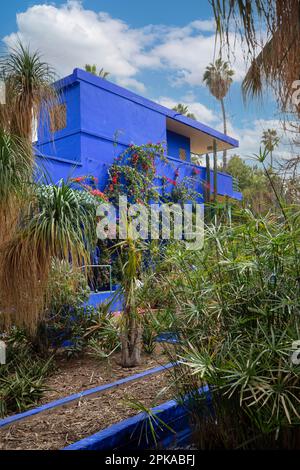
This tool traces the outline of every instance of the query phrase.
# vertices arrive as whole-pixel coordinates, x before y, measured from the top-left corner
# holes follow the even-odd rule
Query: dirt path
[[[145,406],[150,407],[157,405],[171,398],[172,394],[169,388],[168,371],[159,374],[150,376],[138,381],[125,384],[115,389],[109,390],[95,397],[82,399],[78,402],[34,416],[28,420],[14,424],[0,431],[0,450],[25,450],[29,449],[48,450],[60,449],[72,443],[109,426],[112,424],[136,414],[136,410],[132,409],[127,400],[134,398],[140,400]],[[72,361],[61,367],[60,371],[49,379],[48,386],[55,387],[55,390],[49,391],[42,401],[45,403],[82,390],[113,381],[142,371],[157,366],[159,362],[164,363],[168,362],[159,354],[154,358],[145,357],[143,367],[127,370],[122,369],[117,363],[118,357],[114,358],[110,364],[96,363],[87,358]]]

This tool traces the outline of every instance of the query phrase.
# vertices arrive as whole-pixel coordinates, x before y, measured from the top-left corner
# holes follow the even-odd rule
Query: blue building
[[[35,144],[37,162],[48,176],[52,183],[56,183],[60,180],[86,175],[92,175],[98,179],[100,191],[106,186],[109,168],[113,162],[130,144],[141,145],[151,142],[156,143],[165,143],[169,164],[164,165],[157,161],[157,174],[174,180],[174,172],[179,174],[178,181],[191,176],[196,183],[195,191],[203,195],[204,189],[203,182],[207,181],[207,167],[192,164],[191,154],[204,155],[213,152],[214,142],[218,152],[238,147],[238,141],[215,130],[201,123],[186,117],[105,80],[79,69],[75,69],[72,74],[59,81],[56,85],[61,95],[60,102],[53,111],[51,122],[43,122],[38,129],[38,140]],[[229,175],[219,172],[217,176],[218,198],[241,200],[242,196],[235,188],[233,178]],[[114,299],[112,291],[97,293],[93,292],[88,303],[94,305]],[[111,306],[111,310],[120,310],[123,302],[117,298]],[[210,169],[210,191],[214,192],[213,181],[213,171]]]
[[[174,167],[180,170],[180,179],[196,174],[199,184],[196,190],[203,194],[203,182],[207,180],[206,167],[195,165],[191,162],[191,154],[202,155],[212,153],[215,140],[217,152],[238,147],[238,141],[196,121],[105,80],[79,69],[75,69],[72,74],[57,82],[57,87],[61,92],[61,101],[58,108],[60,119],[56,121],[55,116],[48,125],[38,129],[38,140],[35,146],[37,160],[55,184],[62,178],[66,179],[83,175],[93,175],[99,179],[99,189],[104,189],[107,180],[108,170],[114,159],[131,144],[141,145],[150,142],[164,142],[167,146],[167,153],[170,164],[168,168],[158,168],[158,173],[162,172],[166,177],[174,178]],[[219,172],[217,179],[218,196],[241,200],[241,194],[236,190],[233,179],[230,175]],[[211,169],[211,191],[213,193],[213,173]]]

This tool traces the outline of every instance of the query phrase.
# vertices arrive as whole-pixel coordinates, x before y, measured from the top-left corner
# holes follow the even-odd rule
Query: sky
[[[97,0],[69,1],[65,0],[49,2],[41,0],[11,0],[0,4],[0,35],[3,50],[13,46],[18,38],[35,50],[39,50],[45,60],[55,68],[59,77],[70,74],[76,66],[83,68],[86,63],[96,64],[110,72],[110,79],[116,83],[168,107],[172,107],[179,102],[186,104],[201,122],[222,131],[222,120],[220,103],[210,95],[202,80],[205,68],[214,58],[215,30],[212,8],[208,0],[153,0],[149,2],[138,0]],[[258,152],[262,131],[269,128],[280,128],[275,103],[270,93],[266,95],[262,103],[254,101],[244,105],[241,94],[241,82],[246,69],[241,45],[232,37],[234,54],[231,58],[231,65],[235,72],[234,81],[225,102],[228,119],[228,133],[240,141],[240,147],[237,152],[248,161],[251,156]],[[284,142],[278,150],[278,155],[287,151]]]

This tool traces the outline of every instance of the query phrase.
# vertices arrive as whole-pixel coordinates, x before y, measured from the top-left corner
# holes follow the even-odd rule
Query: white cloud
[[[33,48],[41,51],[49,63],[53,64],[61,75],[68,74],[76,67],[83,67],[87,63],[94,63],[108,71],[115,77],[134,77],[141,67],[154,66],[158,60],[151,56],[145,55],[143,51],[146,44],[153,39],[151,34],[147,35],[142,29],[133,29],[119,19],[115,19],[103,12],[98,13],[84,9],[79,2],[71,1],[59,7],[47,4],[32,6],[23,13],[17,14],[18,33],[14,33],[4,38],[4,42],[9,46],[14,45],[18,36]],[[136,86],[136,82],[131,83]]]
[[[173,85],[186,83],[193,86],[198,86],[203,85],[203,75],[206,67],[213,59],[215,47],[215,34],[205,35],[196,31],[193,21],[188,29],[188,33],[182,35],[182,29],[174,28],[170,34],[166,36],[163,42],[152,49],[151,54],[160,60],[164,67],[173,69],[177,72],[173,78]],[[235,73],[234,80],[239,81],[243,78],[246,69],[241,46],[233,37],[229,37],[232,45],[232,66]]]
[[[146,89],[145,84],[133,78],[129,77],[122,77],[116,79],[117,84],[123,87],[125,87],[133,89],[140,93],[145,93],[146,91]]]
[[[179,101],[188,106],[190,111],[196,115],[197,119],[222,131],[223,125],[220,117],[207,107],[200,103],[191,90],[196,86],[203,86],[202,79],[205,68],[213,59],[215,40],[215,24],[213,19],[203,20],[197,19],[181,27],[162,25],[147,25],[142,28],[133,28],[119,19],[113,18],[107,13],[88,10],[78,1],[70,1],[62,5],[44,4],[36,5],[17,15],[17,32],[5,37],[4,42],[9,46],[14,45],[18,36],[33,49],[38,49],[47,61],[55,67],[59,75],[70,74],[75,67],[83,67],[87,63],[96,64],[109,72],[114,80],[122,86],[132,88],[141,93],[146,93],[145,84],[140,80],[139,73],[151,69],[165,72],[165,76],[172,80],[172,84],[189,85]],[[256,121],[235,127],[228,122],[228,134],[240,140],[240,148],[236,151],[245,158],[258,151],[263,130],[267,128],[280,128],[280,122],[275,120]],[[230,39],[234,53],[233,67],[235,71],[235,81],[241,80],[246,70],[241,46],[232,35]],[[179,103],[173,98],[162,96],[156,101],[170,108]],[[276,155],[287,155],[287,146],[282,143]]]
[[[198,121],[205,123],[210,124],[214,123],[218,121],[218,117],[213,113],[213,111],[208,108],[204,105],[199,102],[193,100],[191,96],[187,96],[177,101],[168,97],[161,97],[156,101],[160,104],[166,107],[171,109],[176,106],[179,102],[189,107],[189,112],[194,113]]]
[[[272,119],[258,119],[240,128],[235,128],[230,121],[228,127],[228,133],[233,137],[239,140],[240,145],[238,149],[229,151],[231,155],[235,153],[239,154],[246,160],[253,163],[253,159],[254,155],[258,154],[261,143],[261,140],[263,132],[268,129],[275,129],[277,132],[280,139],[280,143],[277,149],[273,153],[274,161],[279,160],[277,161],[287,158],[291,158],[290,145],[289,139],[290,135],[283,128],[282,122],[280,120]],[[221,123],[218,127],[221,132],[222,130],[222,126]]]
[[[32,6],[22,13],[17,14],[17,21],[18,31],[4,38],[4,42],[10,47],[14,44],[18,36],[33,48],[41,51],[49,63],[53,64],[60,75],[67,75],[76,67],[83,67],[87,63],[94,63],[110,72],[111,76],[121,84],[134,88],[141,93],[146,89],[137,77],[138,73],[149,68],[153,70],[160,69],[172,70],[171,76],[173,84],[202,85],[202,78],[206,65],[213,60],[215,37],[215,25],[213,19],[205,20],[196,19],[183,27],[178,27],[163,25],[148,25],[142,28],[133,28],[120,19],[112,18],[109,14],[85,9],[80,2],[73,0],[59,6],[48,4],[43,4]],[[244,68],[240,48],[235,47],[237,59],[235,64],[236,80],[241,79]]]

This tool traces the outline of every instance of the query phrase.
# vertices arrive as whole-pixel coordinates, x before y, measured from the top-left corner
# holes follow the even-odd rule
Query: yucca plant
[[[0,280],[2,315],[2,320],[6,324],[14,324],[24,326],[34,333],[45,307],[46,299],[45,295],[48,277],[52,258],[64,259],[72,262],[73,267],[89,264],[90,252],[96,236],[95,223],[95,205],[85,205],[79,196],[78,192],[62,181],[59,186],[36,187],[34,196],[22,218],[13,238],[2,247],[2,266]]]
[[[142,263],[142,257],[145,247],[142,241],[134,238],[132,234],[130,222],[128,222],[128,234],[126,239],[116,244],[113,249],[118,252],[121,266],[121,289],[124,299],[124,303],[123,312],[120,324],[121,356],[121,362],[123,367],[133,367],[138,366],[141,362],[142,340],[142,318],[138,311],[138,299],[137,292],[139,288],[139,283],[141,275]]]

